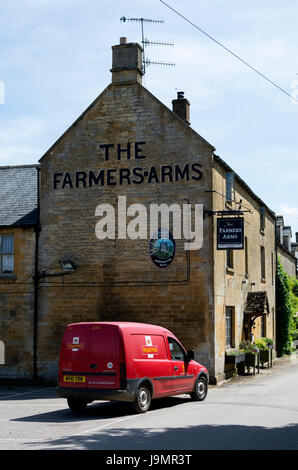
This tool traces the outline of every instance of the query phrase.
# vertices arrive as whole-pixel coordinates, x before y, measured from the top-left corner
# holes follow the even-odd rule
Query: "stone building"
[[[23,315],[30,323],[24,333],[26,357],[20,354],[21,345],[1,328],[0,338],[7,345],[5,363],[0,368],[0,379],[12,373],[30,375],[34,369],[39,378],[52,379],[56,377],[60,344],[65,325],[71,322],[116,320],[148,322],[162,325],[173,331],[189,349],[195,349],[196,359],[208,367],[213,384],[222,379],[225,373],[225,351],[227,347],[238,347],[241,340],[250,333],[275,337],[275,215],[247,185],[215,152],[215,148],[190,127],[189,103],[181,91],[173,102],[172,111],[142,86],[142,49],[140,45],[123,41],[113,48],[112,82],[40,159],[40,231],[38,244],[38,282],[36,289],[36,317],[33,312],[33,283],[31,278],[28,311]],[[217,249],[217,219],[244,219],[243,249]],[[155,203],[176,210],[170,220],[170,233],[156,249],[161,233],[152,233],[147,217]],[[185,238],[173,236],[176,218],[182,214],[198,223],[195,237],[198,249],[185,250]],[[28,261],[28,270],[34,271],[34,249]],[[12,321],[10,310],[4,306],[4,318],[7,323]],[[109,238],[99,238],[104,229],[109,231]],[[37,319],[34,344],[33,337],[33,318]],[[181,211],[184,206],[191,209],[191,213]],[[32,228],[32,250],[34,246],[34,232]],[[163,230],[164,226],[157,224],[157,228]],[[230,232],[230,241],[236,235]],[[15,307],[16,315],[22,316]]]
[[[0,309],[1,313],[0,328],[0,377],[13,378],[31,378],[34,373],[33,365],[36,348],[36,310],[37,287],[36,281],[37,261],[38,216],[38,165],[26,165],[24,166],[0,167]]]
[[[290,226],[284,226],[284,219],[282,215],[278,215],[276,218],[276,234],[277,254],[284,269],[287,274],[291,277],[296,277],[297,269],[297,259],[295,255],[293,248],[294,243],[291,242],[292,236],[292,231]]]
[[[294,257],[295,255],[296,261],[296,276],[298,279],[298,232],[296,232],[295,235],[295,242],[291,242],[291,252]]]

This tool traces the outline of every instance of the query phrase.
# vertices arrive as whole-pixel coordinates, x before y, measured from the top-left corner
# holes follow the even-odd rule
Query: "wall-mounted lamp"
[[[75,271],[75,267],[74,263],[70,260],[60,260],[59,263],[62,270],[68,272]]]

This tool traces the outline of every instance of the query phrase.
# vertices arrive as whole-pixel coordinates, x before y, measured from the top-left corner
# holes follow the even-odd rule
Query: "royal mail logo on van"
[[[142,353],[145,354],[158,354],[158,347],[156,346],[148,346],[142,345]]]
[[[158,354],[158,348],[157,346],[152,344],[152,340],[151,336],[145,336],[145,339],[146,345],[142,345],[141,347],[141,351],[143,355],[148,355],[148,358],[153,358],[154,356],[154,354]]]
[[[73,342],[71,343],[67,343],[67,347],[68,349],[72,349],[74,351],[78,351],[80,349],[84,349],[85,345],[84,343],[80,343],[79,338],[80,337],[73,337]]]

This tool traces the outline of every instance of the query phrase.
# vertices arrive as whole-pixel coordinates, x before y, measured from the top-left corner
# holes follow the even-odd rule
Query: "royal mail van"
[[[68,406],[74,411],[79,411],[85,408],[87,404],[95,400],[115,400],[131,402],[137,412],[142,413],[148,411],[152,399],[179,394],[189,394],[193,400],[203,400],[207,397],[208,385],[208,372],[206,368],[194,360],[194,352],[186,350],[176,337],[168,330],[159,326],[147,324],[127,322],[87,322],[70,324],[66,327],[61,347],[59,363],[59,372],[57,394],[61,397],[67,398]]]

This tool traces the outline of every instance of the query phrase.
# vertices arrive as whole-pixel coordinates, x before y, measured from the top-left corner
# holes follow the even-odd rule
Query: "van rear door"
[[[89,349],[89,343],[88,330],[84,326],[72,324],[67,327],[64,333],[60,354],[59,375],[60,386],[65,387],[81,387],[87,386],[87,375],[86,377]]]
[[[104,389],[120,389],[120,367],[123,367],[123,359],[121,363],[122,352],[119,329],[118,325],[104,324],[90,325],[89,338],[89,351],[87,367],[88,375],[88,388],[93,389],[97,388]]]

